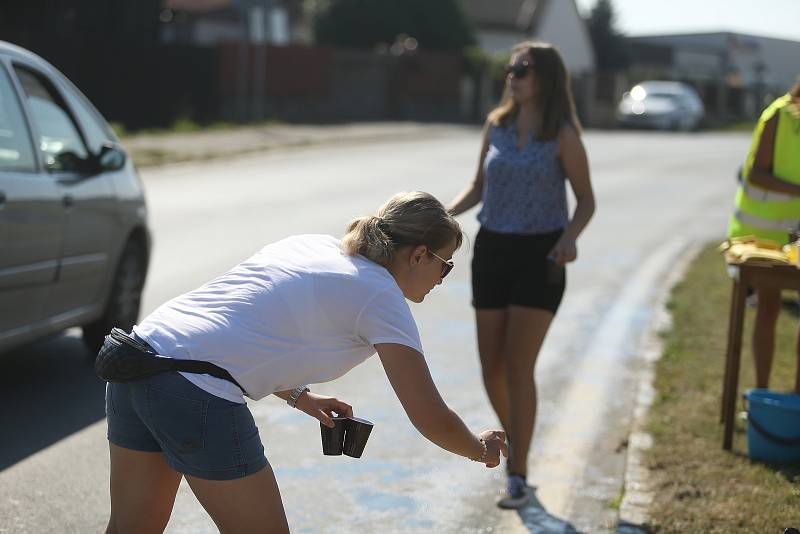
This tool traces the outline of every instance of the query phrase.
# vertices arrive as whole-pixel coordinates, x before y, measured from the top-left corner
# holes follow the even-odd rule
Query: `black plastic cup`
[[[348,421],[346,417],[333,417],[332,419],[335,425],[334,428],[329,428],[320,422],[322,445],[324,455],[341,455],[343,451],[343,445],[345,438],[346,430]]]
[[[353,417],[348,417],[347,424],[346,434],[343,446],[343,453],[348,456],[355,458],[360,458],[366,445],[369,436],[373,427],[373,423],[364,419]]]

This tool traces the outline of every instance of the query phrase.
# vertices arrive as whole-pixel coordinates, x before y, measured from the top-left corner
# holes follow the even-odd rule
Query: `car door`
[[[61,321],[94,313],[103,307],[101,300],[104,286],[110,278],[114,267],[111,252],[111,237],[114,226],[118,224],[116,204],[111,183],[98,169],[95,155],[87,145],[87,138],[64,94],[64,88],[59,86],[56,74],[47,75],[33,65],[15,62],[13,70],[23,90],[31,123],[44,163],[45,169],[60,187],[65,209],[65,221],[58,276],[47,300],[45,311],[49,317],[59,316]]]
[[[42,319],[46,295],[56,278],[63,234],[64,211],[60,186],[44,173],[34,148],[33,139],[22,108],[22,103],[4,58],[0,55],[0,349],[14,337],[18,338],[34,328],[36,322]]]

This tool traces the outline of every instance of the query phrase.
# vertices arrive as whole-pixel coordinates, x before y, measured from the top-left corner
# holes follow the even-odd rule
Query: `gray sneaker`
[[[514,474],[509,474],[507,481],[507,486],[506,495],[497,502],[498,507],[505,509],[517,509],[522,507],[528,502],[528,488],[525,480],[522,476]]]

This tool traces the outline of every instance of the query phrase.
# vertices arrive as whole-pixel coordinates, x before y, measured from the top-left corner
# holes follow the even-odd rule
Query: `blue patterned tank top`
[[[538,141],[531,135],[521,150],[517,148],[517,127],[512,123],[509,127],[493,126],[490,131],[489,146],[484,162],[484,178],[482,206],[477,218],[484,228],[500,233],[534,234],[547,233],[565,228],[568,220],[565,173],[557,154],[558,140]]]

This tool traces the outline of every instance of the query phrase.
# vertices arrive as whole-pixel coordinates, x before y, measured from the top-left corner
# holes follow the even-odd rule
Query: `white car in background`
[[[705,110],[703,104],[694,88],[682,82],[666,81],[645,81],[636,85],[624,94],[618,106],[616,116],[618,124],[623,127],[629,127],[652,128],[664,130],[692,131],[698,128],[705,114]]]

